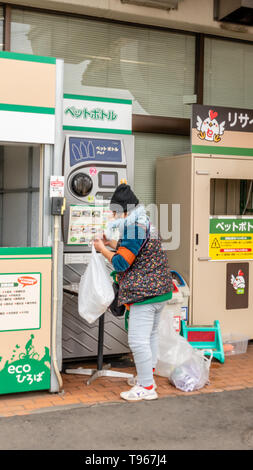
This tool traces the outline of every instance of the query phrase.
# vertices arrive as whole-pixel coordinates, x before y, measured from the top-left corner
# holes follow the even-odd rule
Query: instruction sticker
[[[64,197],[64,176],[51,176],[50,179],[50,197]]]
[[[95,238],[101,238],[107,226],[108,221],[112,218],[112,213],[107,205],[70,205],[69,225],[68,236],[68,245],[80,245],[89,246]],[[118,234],[115,230],[115,236],[117,240]]]
[[[31,329],[40,329],[41,295],[41,273],[7,273],[5,274],[0,274],[0,331],[24,330]]]
[[[240,218],[210,218],[209,241],[209,257],[213,260],[231,260],[253,259],[253,217],[245,217]]]

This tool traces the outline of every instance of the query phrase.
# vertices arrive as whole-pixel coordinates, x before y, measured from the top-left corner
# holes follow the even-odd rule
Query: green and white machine
[[[61,335],[61,281],[62,277],[61,266],[62,262],[61,245],[58,228],[60,216],[51,214],[50,179],[53,175],[61,175],[62,131],[63,61],[54,58],[4,52],[0,52],[0,189],[0,394],[5,394],[41,390],[59,391],[62,385],[60,373],[61,363],[61,349],[57,347],[57,335]]]

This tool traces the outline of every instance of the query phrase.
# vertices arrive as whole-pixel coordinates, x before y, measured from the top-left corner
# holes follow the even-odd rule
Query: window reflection
[[[133,113],[138,114],[145,114],[181,117],[190,117],[191,110],[189,105],[184,104],[183,96],[194,94],[194,76],[195,42],[194,36],[175,33],[166,31],[99,21],[24,11],[15,9],[12,13],[11,38],[11,51],[63,58],[65,63],[64,92],[71,93],[133,99]]]

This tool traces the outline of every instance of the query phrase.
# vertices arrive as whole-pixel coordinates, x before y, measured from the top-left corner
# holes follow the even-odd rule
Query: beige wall
[[[12,1],[5,0],[5,3],[13,3],[20,5],[32,6],[47,9],[62,11],[107,18],[138,23],[156,25],[176,29],[181,29],[190,31],[203,32],[222,36],[231,37],[247,40],[253,40],[253,27],[247,27],[231,24],[220,23],[213,20],[213,0],[179,0],[179,5],[178,10],[167,11],[148,7],[141,7],[134,5],[122,4],[120,0],[42,0],[18,0]]]
[[[56,71],[56,65],[31,61],[17,60],[6,58],[0,58],[0,67],[1,71],[0,78],[0,103],[4,103],[17,105],[36,106],[55,108],[55,93]]]

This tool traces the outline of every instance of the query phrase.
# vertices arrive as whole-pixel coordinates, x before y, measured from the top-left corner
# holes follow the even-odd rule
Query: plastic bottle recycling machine
[[[207,106],[194,105],[192,127],[192,152],[188,154],[158,158],[156,172],[157,204],[168,204],[170,216],[172,204],[180,205],[180,218],[173,223],[180,224],[180,244],[167,252],[170,265],[184,276],[190,290],[189,323],[197,325],[212,325],[215,320],[219,320],[222,334],[238,334],[253,338],[253,317],[252,313],[253,293],[251,280],[253,265],[253,210],[252,187],[253,163],[253,111],[218,107],[211,109]]]
[[[63,361],[81,358],[93,357],[97,355],[98,327],[98,320],[93,324],[89,324],[78,315],[78,303],[77,296],[71,294],[71,289],[78,289],[80,278],[86,268],[90,258],[92,239],[102,233],[110,213],[108,205],[112,194],[120,182],[127,181],[131,186],[133,182],[134,162],[134,139],[132,135],[94,134],[74,132],[70,134],[65,132],[65,140],[63,156],[63,172],[65,179],[66,210],[63,219],[64,251],[63,283],[64,287],[63,304],[62,344]],[[111,355],[129,352],[126,333],[123,318],[116,318],[109,312],[105,315],[104,334],[104,355]]]

